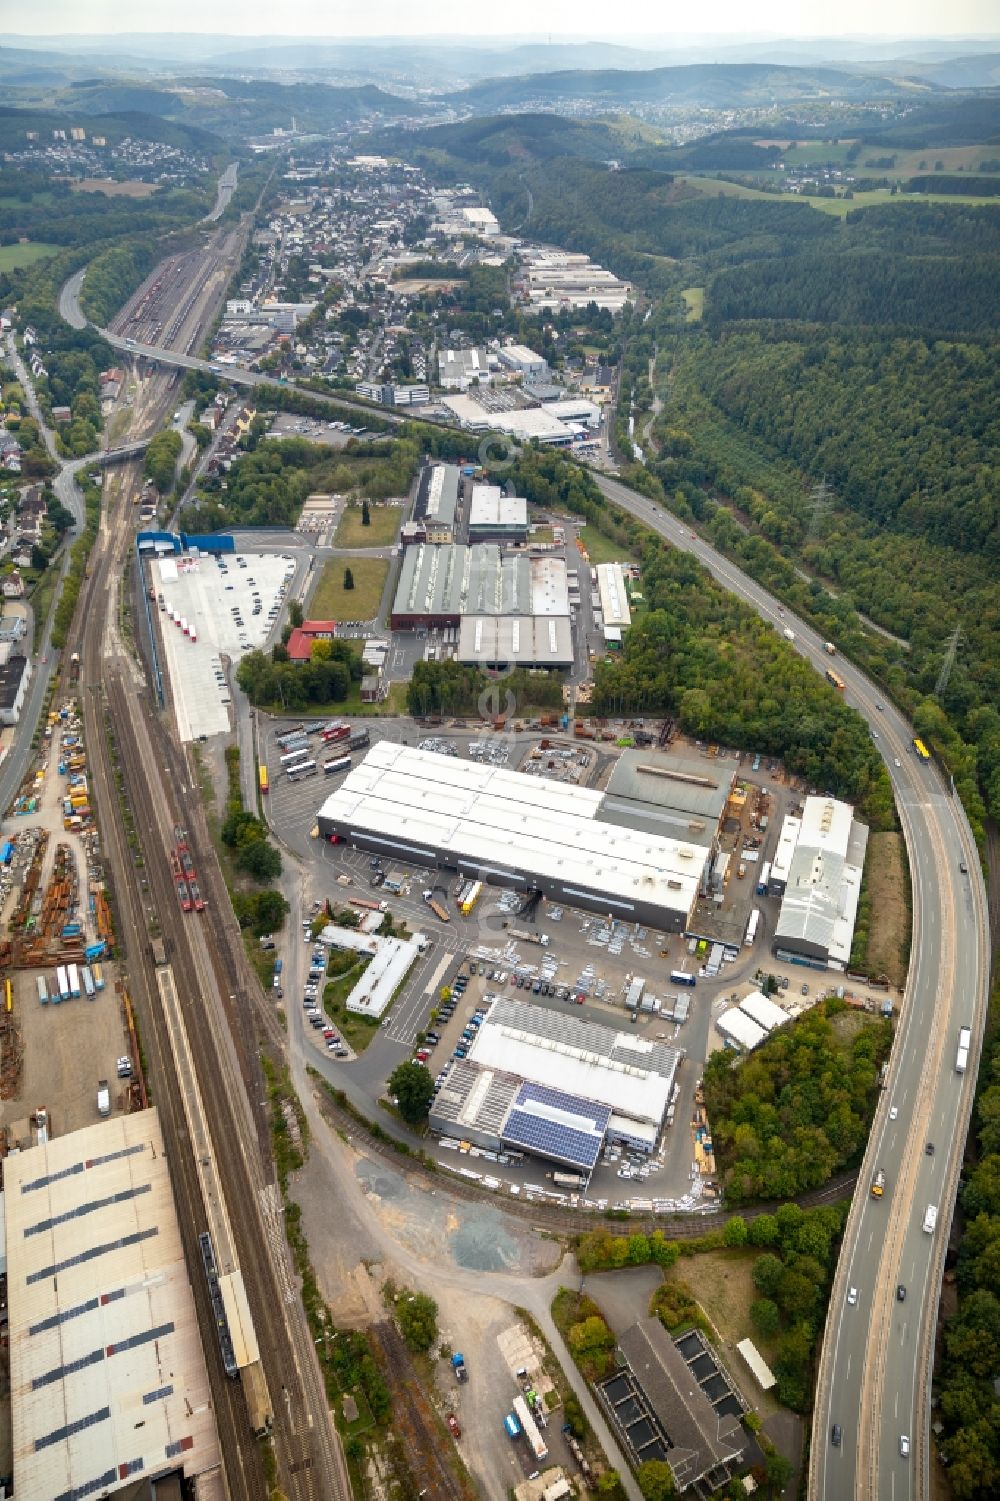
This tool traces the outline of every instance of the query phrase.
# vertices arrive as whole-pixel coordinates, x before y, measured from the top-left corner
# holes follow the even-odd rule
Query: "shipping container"
[[[60,999],[65,1000],[69,999],[71,993],[67,967],[58,965],[56,975],[58,992]]]
[[[67,970],[70,997],[76,998],[80,996],[81,992],[81,984],[78,966],[75,964],[69,964]]]
[[[96,995],[96,986],[89,966],[84,965],[80,970],[80,976],[82,983],[84,993],[89,1000],[95,999]]]
[[[49,999],[49,995],[47,983],[44,976],[38,976],[36,980],[36,984],[39,1003],[44,1005],[48,1003]]]

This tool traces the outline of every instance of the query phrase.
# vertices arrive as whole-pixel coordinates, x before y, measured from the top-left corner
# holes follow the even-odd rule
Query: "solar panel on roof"
[[[576,1130],[516,1108],[511,1112],[502,1134],[505,1141],[513,1142],[547,1156],[588,1169],[595,1165],[600,1151],[603,1135]]]
[[[597,1129],[605,1129],[611,1114],[611,1108],[593,1101],[570,1095],[550,1087],[528,1081],[523,1084],[518,1093],[516,1104],[520,1107],[532,1101],[574,1114],[592,1121]]]

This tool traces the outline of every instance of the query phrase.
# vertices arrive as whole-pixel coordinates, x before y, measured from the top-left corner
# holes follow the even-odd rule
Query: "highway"
[[[863,672],[838,655],[835,668],[845,683],[845,699],[869,722],[892,781],[909,859],[913,897],[913,944],[907,985],[892,1055],[888,1087],[882,1095],[848,1221],[831,1297],[820,1361],[811,1446],[809,1496],[824,1501],[851,1501],[863,1497],[903,1501],[928,1494],[930,1383],[940,1285],[959,1172],[970,1117],[986,1006],[989,970],[987,905],[979,858],[964,811],[934,766],[921,763],[911,751],[912,728]],[[794,648],[820,672],[831,662],[820,636],[670,513],[611,478],[594,475],[606,498],[700,561],[718,582],[778,629],[795,629]],[[958,1029],[965,1024],[974,1032],[968,1071],[955,1073]],[[878,1168],[886,1174],[885,1197],[873,1199],[868,1187]],[[921,1230],[925,1209],[938,1207],[934,1233]],[[841,1429],[839,1446],[830,1442],[834,1423]],[[847,1304],[849,1289],[857,1288],[857,1303]]]

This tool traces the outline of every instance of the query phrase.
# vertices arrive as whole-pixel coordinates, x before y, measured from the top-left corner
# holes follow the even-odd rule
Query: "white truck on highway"
[[[783,630],[783,635],[785,639],[792,643],[795,639],[795,632],[786,626]]]
[[[938,1210],[936,1205],[931,1204],[926,1208],[922,1226],[924,1232],[930,1234],[935,1231]]]
[[[960,1075],[966,1071],[968,1063],[969,1051],[971,1043],[971,1030],[967,1027],[962,1027],[959,1032],[955,1069]]]

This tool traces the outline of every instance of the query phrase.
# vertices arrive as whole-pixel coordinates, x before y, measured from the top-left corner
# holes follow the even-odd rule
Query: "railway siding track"
[[[164,854],[176,819],[172,786],[162,778],[163,745],[170,744],[143,691],[137,691],[133,663],[108,623],[116,605],[118,561],[131,545],[131,509],[124,500],[127,477],[117,502],[110,506],[95,549],[80,614],[81,698],[106,854],[113,874],[119,938],[127,954],[130,987],[141,1025],[171,1163],[171,1175],[206,1356],[230,1493],[238,1501],[258,1501],[266,1492],[261,1455],[252,1434],[242,1386],[224,1378],[214,1342],[214,1324],[196,1236],[208,1218],[198,1182],[165,1020],[160,1007],[148,939],[151,921],[158,921],[173,961],[213,1135],[247,1291],[274,1398],[274,1441],[283,1493],[297,1501],[350,1501],[350,1486],[330,1420],[318,1365],[297,1292],[289,1304],[290,1270],[274,1271],[286,1249],[283,1238],[268,1235],[262,1205],[273,1222],[273,1178],[269,1136],[259,1088],[252,1091],[253,1113],[246,1103],[255,1040],[252,1025],[236,1046],[218,1004],[237,988],[218,986],[214,967],[232,953],[179,910]],[[231,1107],[238,1097],[244,1101],[242,1116]],[[177,789],[190,784],[186,771]]]
[[[147,744],[145,758],[136,735],[120,733],[118,739],[137,832],[147,853],[146,873],[161,918],[198,1068],[208,1123],[214,1141],[231,1221],[234,1240],[272,1396],[275,1448],[284,1493],[297,1501],[347,1501],[351,1493],[338,1488],[341,1477],[318,1464],[311,1440],[329,1419],[326,1410],[315,1412],[297,1357],[316,1362],[299,1302],[289,1306],[283,1297],[285,1280],[276,1270],[275,1258],[285,1250],[270,1243],[260,1209],[265,1180],[259,1152],[247,1151],[237,1099],[244,1086],[231,1051],[225,1047],[229,1029],[206,990],[192,946],[197,937],[197,916],[180,912],[163,847],[175,820],[168,787],[161,782],[154,800],[155,764]],[[142,732],[143,720],[119,675],[110,674],[108,691],[113,723]]]
[[[402,1439],[407,1463],[420,1489],[419,1493],[440,1501],[471,1501],[473,1494],[448,1466],[445,1458],[451,1451],[451,1443],[420,1384],[412,1361],[398,1330],[391,1322],[383,1321],[369,1331],[383,1360],[393,1394],[393,1425],[396,1436]]]

